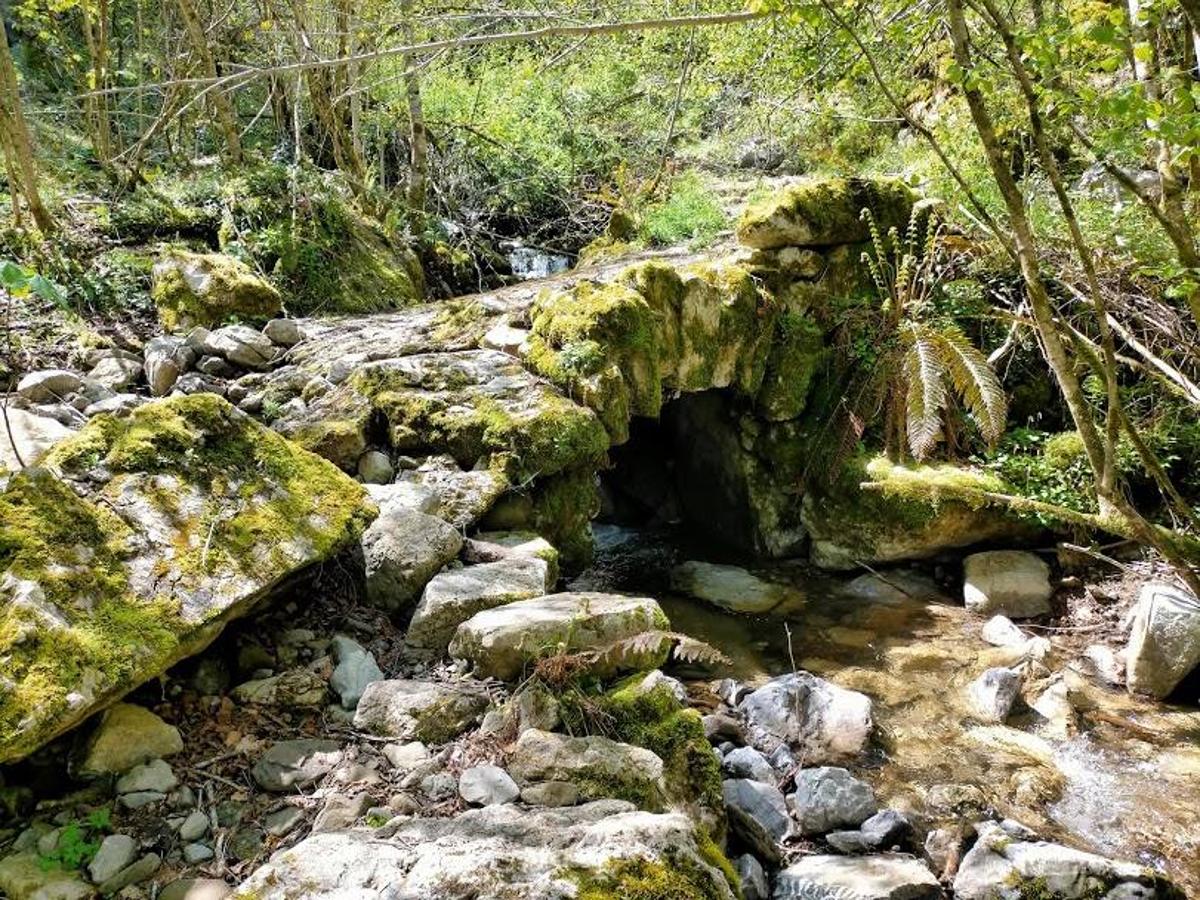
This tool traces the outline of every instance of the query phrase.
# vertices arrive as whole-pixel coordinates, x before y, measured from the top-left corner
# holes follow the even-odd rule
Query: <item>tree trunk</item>
[[[420,79],[417,69],[417,59],[410,54],[403,56],[405,93],[409,117],[410,131],[410,169],[406,193],[407,204],[415,212],[423,212],[426,208],[428,185],[428,135],[423,110]],[[403,0],[401,7],[403,18],[403,35],[406,43],[412,43],[414,32],[412,24],[413,0]]]
[[[199,60],[206,79],[216,80],[218,75],[215,61],[208,43],[208,39],[192,0],[176,0],[190,43]],[[236,114],[229,98],[218,86],[212,89],[211,100],[218,126],[224,138],[226,155],[230,163],[239,164],[242,159],[242,150]]]
[[[19,177],[20,188],[33,219],[40,230],[49,233],[55,231],[55,221],[43,204],[37,185],[37,175],[31,140],[21,103],[18,80],[3,24],[0,22],[0,131],[8,136],[7,148],[11,153],[10,164]]]

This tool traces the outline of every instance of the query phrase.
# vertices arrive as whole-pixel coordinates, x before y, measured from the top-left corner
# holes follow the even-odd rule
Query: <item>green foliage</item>
[[[11,296],[19,298],[32,294],[61,306],[65,304],[66,300],[60,288],[50,280],[37,273],[27,269],[10,260],[0,259],[0,289]]]
[[[99,807],[89,813],[84,820],[73,820],[60,828],[56,845],[51,852],[39,857],[39,864],[43,870],[58,868],[68,870],[82,870],[94,857],[104,836],[111,830],[111,810],[107,807]]]
[[[662,200],[647,206],[641,214],[641,232],[648,243],[659,246],[668,246],[687,241],[700,245],[710,243],[728,224],[728,219],[718,199],[694,170],[672,180],[667,196]]]

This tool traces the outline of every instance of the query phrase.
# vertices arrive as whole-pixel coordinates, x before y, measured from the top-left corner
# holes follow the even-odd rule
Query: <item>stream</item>
[[[808,599],[804,607],[757,617],[731,614],[697,600],[672,594],[666,583],[670,566],[686,558],[706,558],[697,546],[670,530],[642,531],[597,524],[597,561],[572,586],[643,594],[658,597],[674,629],[712,644],[732,659],[731,676],[753,686],[799,667],[872,697],[877,734],[873,754],[848,766],[874,786],[880,802],[932,825],[975,820],[989,814],[1016,819],[1048,839],[1159,869],[1176,879],[1190,897],[1200,894],[1200,709],[1141,700],[1075,671],[1068,655],[1051,649],[1040,682],[1035,674],[1027,681],[1038,692],[1060,671],[1074,711],[1065,721],[1045,718],[1024,705],[1005,725],[979,725],[968,712],[966,686],[987,667],[1016,664],[1020,654],[1014,648],[990,646],[980,638],[980,623],[927,575],[907,568],[839,578],[791,563],[753,566],[756,574],[800,588]]]

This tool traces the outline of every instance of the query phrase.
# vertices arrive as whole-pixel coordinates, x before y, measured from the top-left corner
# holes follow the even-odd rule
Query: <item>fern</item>
[[[977,349],[955,324],[942,326],[935,334],[941,350],[940,355],[955,393],[959,396],[989,444],[995,444],[1003,434],[1007,419],[1007,398],[999,379],[982,352]]]
[[[666,651],[672,661],[727,667],[732,665],[732,660],[716,648],[704,642],[679,632],[660,630],[646,630],[595,649],[570,653],[562,652],[539,659],[535,666],[535,675],[548,685],[560,689],[599,664],[615,668],[641,666],[647,658],[657,657]]]
[[[904,331],[907,347],[902,363],[906,397],[905,409],[907,418],[906,431],[909,446],[916,458],[923,458],[932,450],[941,434],[941,425],[947,399],[943,377],[944,372],[939,343],[935,334],[913,323],[908,323]]]

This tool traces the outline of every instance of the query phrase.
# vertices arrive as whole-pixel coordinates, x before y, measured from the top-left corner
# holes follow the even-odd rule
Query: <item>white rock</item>
[[[12,434],[12,441],[0,419],[0,471],[6,469],[14,471],[20,468],[22,463],[26,466],[36,465],[49,449],[60,440],[74,433],[73,429],[62,424],[51,418],[30,413],[24,410],[9,408],[7,412],[8,425]],[[16,452],[12,449],[15,441]]]
[[[337,664],[330,679],[330,687],[340,696],[344,709],[354,709],[368,685],[377,681],[383,680],[384,676],[373,655],[352,639],[343,635],[333,637],[332,648]]]
[[[1130,691],[1161,698],[1167,696],[1200,662],[1200,602],[1190,594],[1168,585],[1148,584],[1143,587],[1135,608],[1132,629],[1126,652],[1127,684]]]
[[[530,334],[528,330],[513,327],[503,322],[494,326],[485,334],[480,343],[481,347],[500,351],[513,356],[521,356]]]
[[[107,881],[132,862],[139,846],[132,837],[122,834],[113,834],[104,838],[88,866],[88,874],[93,882],[100,883]]]
[[[989,723],[1002,723],[1007,718],[1016,699],[1020,695],[1023,679],[1019,673],[1009,668],[995,667],[987,670],[971,683],[968,689],[968,695],[972,712],[982,721]]]
[[[161,759],[156,759],[134,767],[116,781],[116,793],[123,794],[151,791],[165,794],[177,786],[179,782],[170,765]]]
[[[969,555],[964,561],[964,600],[968,610],[981,615],[1002,614],[1014,619],[1042,615],[1050,612],[1049,600],[1053,592],[1049,581],[1050,569],[1046,563],[1033,554],[1022,551],[989,551]]]
[[[463,771],[459,779],[458,788],[460,796],[471,805],[486,806],[513,802],[520,794],[520,789],[505,770],[497,766],[487,764],[474,766]]]
[[[263,332],[269,340],[278,345],[286,347],[291,347],[301,342],[304,338],[304,334],[296,320],[290,319],[277,318],[269,320],[264,327]]]
[[[910,856],[892,853],[856,857],[821,855],[806,856],[780,872],[777,877],[773,897],[777,900],[790,900],[795,897],[810,900],[931,900],[944,896],[937,879],[924,863]]]
[[[745,718],[751,743],[765,753],[771,754],[782,744],[797,751],[806,763],[821,763],[859,754],[867,747],[873,728],[871,700],[863,694],[842,688],[807,672],[778,676],[745,697],[738,706]]]
[[[358,459],[357,469],[359,477],[364,483],[379,485],[389,484],[394,478],[395,472],[390,459],[386,454],[376,450],[369,450]]]
[[[982,626],[981,636],[984,641],[994,646],[1019,646],[1024,644],[1027,639],[1023,632],[1009,619],[1002,615],[995,615]]]
[[[51,369],[31,372],[21,378],[17,386],[17,394],[35,403],[53,402],[79,390],[82,384],[82,378],[77,374],[63,369]]]
[[[734,612],[754,614],[765,613],[786,603],[792,609],[803,603],[804,595],[794,588],[761,579],[743,568],[697,561],[688,561],[674,568],[671,573],[671,585],[674,590],[693,596]]]
[[[247,326],[239,325],[232,325],[218,328],[209,333],[204,341],[204,349],[207,354],[222,357],[232,364],[256,371],[268,369],[274,361],[278,351],[274,344],[263,334]]]
[[[807,835],[820,834],[843,828],[856,828],[877,812],[878,808],[872,787],[854,777],[845,769],[837,767],[817,767],[801,770],[796,776],[796,791],[788,797],[788,802],[802,833]]]
[[[169,393],[181,375],[187,371],[195,360],[195,352],[187,343],[185,339],[171,336],[162,336],[151,339],[145,346],[144,359],[146,378],[152,394],[156,396],[163,396]]]
[[[143,376],[143,366],[141,362],[114,355],[101,359],[90,371],[87,376],[88,380],[96,382],[116,392],[129,391]]]

